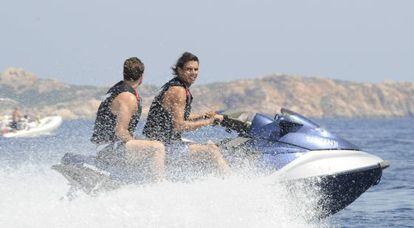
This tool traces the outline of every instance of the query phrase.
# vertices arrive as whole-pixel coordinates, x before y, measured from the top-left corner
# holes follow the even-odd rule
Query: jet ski
[[[279,181],[284,182],[293,192],[305,186],[309,189],[315,190],[321,197],[316,203],[320,209],[318,217],[325,217],[343,209],[354,201],[370,187],[379,183],[382,176],[382,170],[389,167],[389,162],[361,150],[357,146],[326,130],[307,118],[290,110],[282,108],[280,114],[276,114],[274,118],[261,114],[256,114],[251,122],[247,121],[241,121],[240,118],[233,119],[226,116],[222,125],[229,130],[234,130],[239,133],[238,137],[224,142],[221,146],[231,151],[245,151],[249,154],[259,154],[254,165]]]
[[[50,116],[42,118],[36,121],[29,121],[27,120],[18,122],[18,129],[13,129],[8,125],[12,120],[7,120],[2,123],[2,137],[6,138],[19,137],[34,137],[49,134],[56,130],[62,123],[62,117],[58,116]]]
[[[224,139],[218,143],[230,165],[236,167],[244,163],[245,158],[259,171],[270,178],[285,184],[293,192],[304,186],[310,187],[317,190],[319,194],[324,196],[322,201],[317,202],[322,209],[318,217],[325,217],[335,213],[349,205],[370,187],[379,183],[382,175],[382,170],[389,166],[388,162],[374,155],[362,151],[355,145],[322,128],[311,120],[295,112],[282,108],[280,113],[273,117],[258,113],[251,118],[243,114],[233,115],[224,115],[224,120],[219,124],[228,131],[236,133],[237,137]],[[59,172],[68,180],[71,187],[68,196],[72,197],[74,192],[81,190],[88,194],[93,195],[103,190],[114,189],[126,183],[142,183],[142,177],[133,176],[138,172],[132,172],[100,162],[95,156],[87,156],[67,153],[62,159],[61,163],[51,167]],[[167,160],[167,167],[179,164]]]

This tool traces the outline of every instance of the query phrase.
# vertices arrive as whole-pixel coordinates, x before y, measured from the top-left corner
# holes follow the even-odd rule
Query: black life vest
[[[129,133],[133,136],[136,127],[139,121],[142,111],[142,104],[141,99],[137,91],[133,88],[122,81],[120,81],[108,90],[104,99],[101,103],[97,112],[97,116],[95,122],[93,133],[91,140],[92,142],[97,144],[106,143],[110,143],[118,140],[115,134],[115,129],[117,122],[117,116],[112,113],[111,109],[112,101],[121,93],[125,92],[129,92],[137,97],[138,107],[137,111],[131,118],[128,128]]]
[[[174,131],[172,119],[172,114],[168,111],[163,108],[162,104],[164,97],[165,92],[169,90],[173,86],[178,86],[186,88],[186,103],[184,111],[184,120],[187,120],[189,118],[191,110],[191,105],[193,98],[187,85],[183,82],[177,77],[175,77],[164,85],[161,89],[161,91],[154,99],[150,107],[146,123],[143,130],[143,134],[148,138],[161,141],[165,143],[170,143],[181,140],[181,132]]]

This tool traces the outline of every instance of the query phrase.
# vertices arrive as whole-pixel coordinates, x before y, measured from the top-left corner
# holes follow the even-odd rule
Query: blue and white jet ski
[[[321,210],[319,215],[323,217],[335,213],[349,205],[370,187],[379,183],[382,175],[382,170],[390,166],[388,162],[374,155],[362,151],[355,145],[322,128],[318,124],[295,112],[282,108],[280,113],[273,118],[260,114],[256,114],[250,123],[229,118],[226,115],[222,125],[228,129],[237,131],[240,136],[225,142],[222,146],[227,149],[237,151],[244,150],[248,154],[258,154],[254,165],[276,179],[285,182],[294,189],[298,187],[310,186],[322,196],[319,205]]]
[[[255,114],[251,121],[244,119],[226,116],[221,125],[229,131],[236,131],[239,136],[222,140],[219,144],[231,166],[236,167],[241,160],[239,156],[252,160],[249,162],[265,175],[271,175],[278,181],[294,186],[299,183],[315,187],[322,195],[326,196],[321,204],[323,209],[322,217],[335,213],[349,205],[370,187],[379,183],[382,175],[382,170],[389,166],[388,162],[376,156],[362,151],[355,145],[329,132],[310,120],[299,114],[282,108],[281,113],[272,118],[262,114]],[[137,173],[111,166],[98,161],[96,157],[73,154],[65,154],[60,163],[51,167],[63,175],[69,182],[72,188],[71,193],[78,188],[89,194],[93,194],[102,189],[114,189],[125,183],[142,183],[142,178]],[[179,164],[180,163],[168,162],[166,167]]]

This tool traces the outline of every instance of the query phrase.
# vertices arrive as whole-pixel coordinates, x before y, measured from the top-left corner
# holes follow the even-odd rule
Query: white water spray
[[[301,203],[294,201],[285,190],[283,186],[278,185],[267,177],[244,177],[235,175],[224,179],[211,177],[190,183],[174,183],[168,182],[143,186],[133,185],[124,186],[119,189],[103,193],[94,197],[82,194],[71,201],[59,199],[66,194],[68,187],[66,180],[58,173],[47,167],[26,165],[14,170],[0,169],[0,215],[0,227],[314,227],[329,226],[326,221],[313,221],[306,216],[302,216],[297,213],[306,209],[300,208]]]

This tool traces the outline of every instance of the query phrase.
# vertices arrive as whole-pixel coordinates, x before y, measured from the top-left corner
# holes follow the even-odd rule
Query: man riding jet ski
[[[277,181],[285,183],[294,188],[297,183],[304,183],[310,186],[314,186],[322,195],[326,196],[321,204],[323,209],[322,217],[333,214],[349,205],[371,186],[378,184],[382,175],[382,170],[389,166],[387,162],[376,156],[360,151],[358,147],[347,141],[327,131],[308,119],[296,113],[283,108],[274,118],[261,114],[256,114],[250,121],[241,115],[236,116],[224,115],[224,120],[219,124],[228,130],[238,132],[238,137],[222,140],[218,145],[226,151],[225,155],[231,167],[237,167],[241,159],[232,159],[239,155],[251,160],[251,162],[256,168]],[[61,164],[52,166],[68,179],[73,189],[80,189],[89,194],[94,194],[103,189],[112,189],[126,183],[142,183],[142,179],[131,178],[131,174],[121,170],[116,170],[99,163],[94,156],[87,156],[71,154],[66,154],[62,159]],[[178,163],[166,163],[167,167]]]

